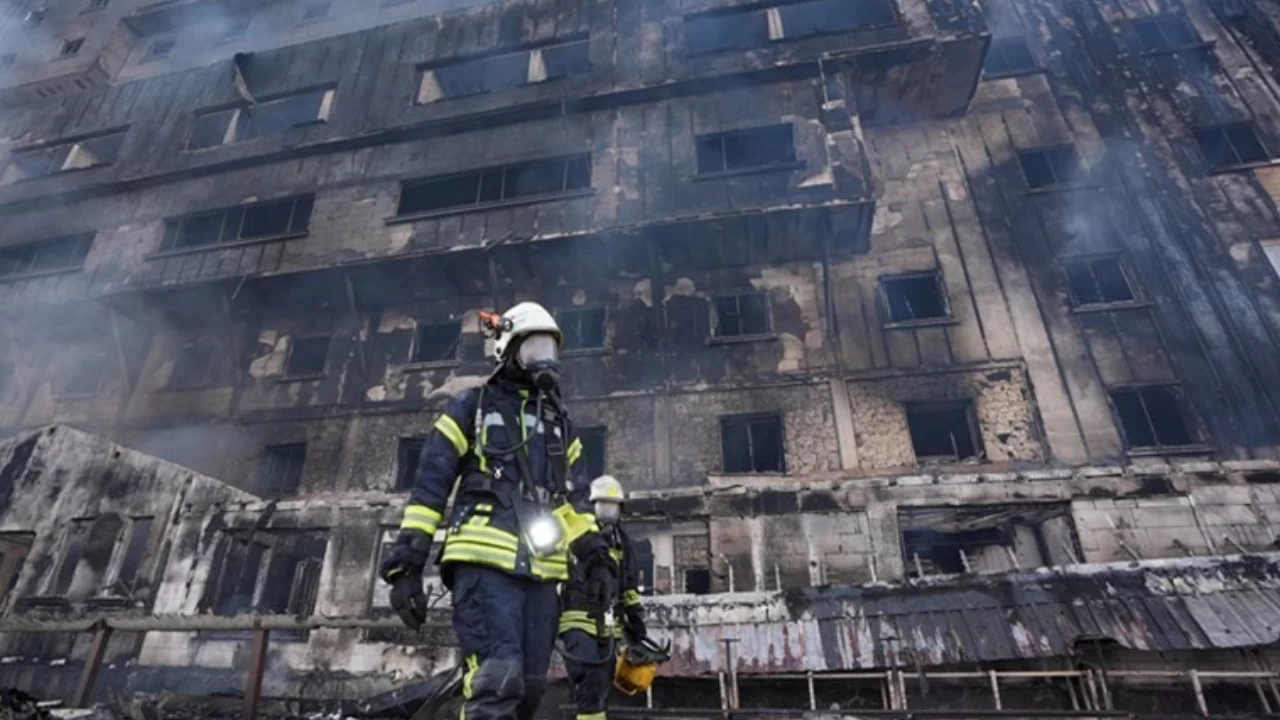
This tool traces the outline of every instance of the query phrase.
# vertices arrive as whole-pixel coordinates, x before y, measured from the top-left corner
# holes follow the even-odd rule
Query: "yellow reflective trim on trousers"
[[[567,449],[566,453],[569,465],[573,465],[581,456],[583,449],[582,441],[579,438],[575,438]]]
[[[451,443],[460,457],[466,454],[468,446],[465,434],[454,419],[447,415],[443,415],[435,422],[435,428],[443,434]]]
[[[465,700],[470,700],[473,694],[472,686],[474,675],[478,672],[479,666],[478,656],[472,652],[466,659],[467,670],[464,674],[462,691]],[[465,720],[466,716],[466,709],[465,704],[460,711],[460,720]]]
[[[575,715],[575,720],[607,720],[607,713],[602,711],[601,712],[587,713],[579,713]]]

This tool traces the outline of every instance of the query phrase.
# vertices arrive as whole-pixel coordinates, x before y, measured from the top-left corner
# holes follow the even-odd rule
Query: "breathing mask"
[[[558,384],[560,367],[558,343],[554,335],[547,333],[535,333],[523,338],[518,349],[517,361],[520,367],[527,372],[535,387],[544,392],[553,390]]]
[[[621,514],[621,504],[616,502],[608,502],[598,501],[593,504],[593,512],[598,522],[611,525],[616,523],[620,520]]]

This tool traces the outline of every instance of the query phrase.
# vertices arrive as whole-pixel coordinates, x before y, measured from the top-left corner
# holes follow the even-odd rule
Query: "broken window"
[[[411,489],[415,482],[422,452],[427,439],[423,437],[400,438],[397,453],[397,465],[395,489],[399,491],[407,491]]]
[[[1078,160],[1073,146],[1066,145],[1062,146],[1022,151],[1018,151],[1018,159],[1028,185],[1032,189],[1044,188],[1067,185],[1078,180],[1079,171]]]
[[[1134,20],[1130,24],[1131,36],[1138,50],[1145,53],[1173,50],[1195,45],[1199,40],[1183,17],[1170,14],[1163,14]]]
[[[256,494],[266,497],[278,497],[296,494],[300,485],[307,446],[304,442],[267,446],[260,467]]]
[[[712,588],[712,574],[710,568],[710,544],[709,535],[704,531],[697,534],[681,534],[672,536],[673,592],[693,594],[709,594]]]
[[[0,593],[0,602],[4,601],[14,589],[21,576],[21,572],[35,538],[34,533],[24,532],[5,532],[0,534]]]
[[[437,66],[424,68],[421,75],[417,103],[422,104],[439,100],[502,90],[543,81],[584,74],[589,71],[588,40],[582,39],[549,46],[484,57],[472,58]]]
[[[322,19],[328,16],[331,8],[331,2],[325,1],[323,2],[312,2],[304,5],[301,19],[305,22]]]
[[[986,76],[996,76],[1020,73],[1035,70],[1038,66],[1028,47],[1024,38],[1018,37],[993,39],[985,60],[983,71]]]
[[[96,395],[100,388],[110,368],[111,360],[109,353],[104,350],[91,349],[80,354],[61,388],[60,394],[69,396],[80,395]]]
[[[145,54],[143,60],[148,61],[163,59],[169,56],[177,43],[172,39],[158,39],[151,42],[148,46]]]
[[[318,88],[251,105],[207,111],[196,115],[187,144],[188,151],[229,144],[266,136],[282,134],[293,128],[328,121],[335,97],[335,90],[331,88]]]
[[[556,315],[557,323],[560,327],[564,337],[563,348],[567,350],[595,348],[605,347],[606,331],[606,308],[577,308],[558,311]]]
[[[107,570],[116,551],[119,538],[124,528],[124,520],[116,514],[107,514],[96,518],[73,520],[70,524],[60,564],[50,591],[54,595],[85,599],[100,589]]]
[[[1260,140],[1252,123],[1247,122],[1194,129],[1193,134],[1205,159],[1213,169],[1222,169],[1262,162],[1269,160],[1269,154]]]
[[[959,460],[982,457],[983,453],[982,441],[971,403],[966,401],[931,404],[909,404],[906,409],[906,417],[914,452],[918,461],[930,459]]]
[[[1068,281],[1068,287],[1075,307],[1083,307],[1091,305],[1132,302],[1136,297],[1119,256],[1098,257],[1064,260],[1064,266]]]
[[[762,293],[748,293],[740,295],[719,297],[712,299],[715,313],[714,336],[721,338],[766,335],[770,333],[771,329],[767,297]]]
[[[171,389],[191,389],[217,384],[223,380],[222,371],[224,366],[221,346],[210,338],[196,338],[178,342],[176,346],[173,368],[166,386]]]
[[[132,597],[138,587],[138,575],[147,548],[150,541],[153,519],[149,517],[135,517],[130,520],[129,533],[113,586],[114,592],[126,597]]]
[[[427,363],[444,362],[456,360],[461,338],[461,324],[457,322],[418,324],[412,355],[412,363]]]
[[[215,615],[229,616],[251,612],[265,614],[287,614],[303,618],[313,614],[317,597],[319,576],[327,550],[327,533],[323,531],[277,532],[256,532],[249,536],[226,536],[223,541],[223,552],[212,603]]]
[[[1174,385],[1149,385],[1109,390],[1109,394],[1118,417],[1129,448],[1134,450],[1185,446],[1194,444],[1196,439],[1188,423],[1180,394]]]
[[[770,40],[768,15],[766,10],[744,11],[686,17],[684,22],[687,54],[698,54],[731,49],[742,49],[764,45]]]
[[[324,374],[326,366],[331,340],[329,335],[293,339],[284,372],[286,377],[312,377]]]
[[[692,569],[686,569],[683,574],[684,578],[683,589],[684,593],[689,594],[705,595],[711,593],[711,572],[709,568],[694,568]]]
[[[725,474],[744,473],[785,472],[782,423],[779,415],[751,415],[721,418],[723,469]]]
[[[84,38],[66,39],[60,47],[59,55],[64,58],[76,55],[83,47],[85,40]]]
[[[449,208],[481,205],[529,197],[546,196],[590,188],[590,155],[580,155],[527,162],[448,176],[421,179],[404,183],[397,213],[402,216],[435,211]]]
[[[891,3],[883,0],[861,0],[855,3],[844,0],[811,0],[777,6],[777,11],[781,21],[781,36],[785,38],[848,31],[864,27],[889,23],[895,20]]]
[[[126,134],[125,130],[117,130],[72,141],[65,141],[35,149],[25,150],[19,149],[14,152],[1,180],[4,184],[74,170],[79,170],[113,164],[117,159]]]
[[[707,174],[752,168],[791,164],[796,161],[792,125],[786,124],[717,134],[698,136],[696,140],[698,174]]]
[[[887,316],[887,324],[907,323],[949,318],[949,311],[938,272],[927,272],[880,279],[882,298]]]
[[[899,520],[908,575],[912,577],[947,574],[1000,572],[1075,563],[1080,559],[1069,503],[1046,503],[960,507],[912,507],[899,509]]]
[[[314,199],[313,194],[291,198],[204,212],[167,220],[160,252],[188,249],[218,244],[285,237],[305,234],[309,229]]]
[[[94,239],[93,232],[7,247],[0,247],[0,279],[11,277],[78,269],[82,267]]]
[[[582,455],[579,461],[585,463],[588,477],[593,479],[605,475],[607,442],[607,427],[586,427],[577,429],[577,434],[582,444]]]

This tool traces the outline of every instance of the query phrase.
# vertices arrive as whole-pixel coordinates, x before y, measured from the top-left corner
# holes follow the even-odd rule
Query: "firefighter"
[[[422,578],[438,527],[445,530],[439,560],[442,579],[452,594],[452,624],[460,642],[465,669],[463,717],[467,720],[532,720],[546,688],[548,669],[556,635],[558,607],[556,584],[568,577],[568,555],[585,568],[599,594],[614,592],[619,571],[587,507],[589,481],[579,441],[560,398],[558,355],[563,336],[551,314],[539,304],[525,302],[500,315],[481,313],[482,326],[492,338],[497,370],[485,383],[450,400],[425,445],[397,540],[380,567],[380,577],[391,586],[391,605],[406,625],[418,630],[428,616]],[[444,514],[451,495],[455,494],[447,522]]]
[[[586,568],[571,562],[570,578],[561,586],[561,611],[559,629],[567,673],[572,683],[577,720],[605,720],[608,693],[614,682],[616,649],[620,640],[625,639],[627,646],[639,646],[647,639],[632,545],[620,522],[625,492],[617,479],[606,475],[591,482],[589,498],[594,516],[607,540],[610,554],[621,569],[619,594],[603,605],[599,603],[601,593],[592,589],[592,579]],[[621,625],[614,618],[621,618]]]

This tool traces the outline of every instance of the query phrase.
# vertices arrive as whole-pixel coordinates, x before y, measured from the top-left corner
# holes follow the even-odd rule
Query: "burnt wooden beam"
[[[244,700],[241,717],[247,720],[254,720],[257,716],[257,712],[261,694],[270,636],[270,629],[260,626],[255,628],[252,644],[244,695]]]
[[[84,708],[89,706],[105,654],[108,645],[114,631],[110,625],[104,622],[98,622],[96,626],[96,630],[88,658],[79,678],[73,699],[73,707]]]

